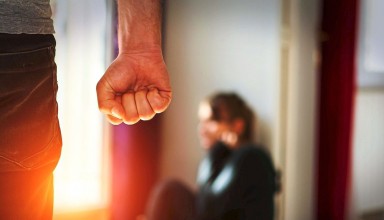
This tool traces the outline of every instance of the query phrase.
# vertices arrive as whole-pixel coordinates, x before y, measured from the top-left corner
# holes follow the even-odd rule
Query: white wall
[[[359,90],[357,91],[355,107],[355,121],[353,159],[353,211],[352,209],[353,219],[364,213],[375,211],[384,211],[384,161],[383,159],[384,151],[384,67],[383,63],[384,57],[384,47],[382,41],[384,34],[384,27],[382,23],[384,16],[382,12],[384,9],[384,2],[379,0],[372,0],[368,1],[361,1],[358,50],[358,80]]]
[[[364,212],[374,211],[379,209],[384,210],[384,162],[383,158],[384,152],[384,99],[384,91],[359,91],[357,97],[356,102],[354,148],[354,167],[354,178],[355,202],[354,200],[356,211],[358,215]]]
[[[174,95],[171,105],[164,115],[164,125],[163,148],[161,164],[161,171],[162,177],[175,177],[186,181],[189,185],[194,186],[197,166],[203,155],[203,151],[200,148],[197,135],[197,111],[198,103],[206,96],[217,90],[231,90],[236,91],[248,101],[258,114],[260,125],[260,141],[271,149],[275,147],[274,136],[278,117],[279,73],[280,65],[279,58],[280,36],[280,4],[278,0],[240,0],[236,1],[226,0],[168,0],[166,8],[165,43],[165,59],[170,72]]]

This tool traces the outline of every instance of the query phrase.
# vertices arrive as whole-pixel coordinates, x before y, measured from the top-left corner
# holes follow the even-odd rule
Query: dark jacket
[[[199,190],[197,194],[197,208],[198,220],[272,220],[274,215],[274,194],[276,190],[275,175],[275,171],[270,156],[259,146],[248,144],[242,146],[235,150],[231,150],[222,143],[217,143],[210,151],[206,157],[201,163],[198,172],[198,181]]]

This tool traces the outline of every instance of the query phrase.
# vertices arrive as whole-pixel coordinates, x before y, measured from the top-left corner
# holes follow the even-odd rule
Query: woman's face
[[[198,113],[199,123],[198,127],[198,131],[200,142],[203,148],[207,150],[211,148],[217,141],[222,140],[223,134],[230,132],[232,129],[230,124],[226,122],[213,120],[212,117],[212,112],[211,108],[208,103],[204,102],[202,102],[199,107]]]

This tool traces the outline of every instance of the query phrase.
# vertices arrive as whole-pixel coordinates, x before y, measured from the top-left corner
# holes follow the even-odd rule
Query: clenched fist
[[[124,53],[120,53],[106,71],[104,75],[97,84],[97,91],[98,103],[100,111],[106,115],[108,120],[113,124],[117,125],[123,122],[127,124],[133,124],[140,120],[148,120],[154,117],[155,113],[161,113],[167,108],[171,101],[172,95],[168,72],[162,56],[161,49],[152,49],[152,50]]]

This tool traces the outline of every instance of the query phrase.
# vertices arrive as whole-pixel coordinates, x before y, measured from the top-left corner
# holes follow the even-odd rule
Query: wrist
[[[119,17],[118,36],[119,50],[125,53],[128,51],[142,51],[151,50],[158,47],[161,48],[161,23],[160,0],[119,0]]]
[[[154,56],[163,58],[162,57],[162,50],[160,46],[156,45],[142,45],[142,46],[134,48],[135,47],[130,48],[126,48],[122,50],[119,50],[119,56],[125,56],[125,55],[129,56],[134,55],[138,55],[144,57],[154,57]]]
[[[119,43],[119,54],[145,54],[143,53],[152,54],[158,53],[162,54],[162,49],[161,45],[156,43],[150,42],[135,42],[131,43]]]
[[[151,31],[139,30],[143,28],[136,28],[132,27],[128,29],[130,30],[124,30],[124,28],[120,29],[118,38],[119,44],[119,51],[125,53],[135,51],[161,51],[161,37],[160,33],[148,33]]]

